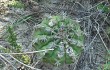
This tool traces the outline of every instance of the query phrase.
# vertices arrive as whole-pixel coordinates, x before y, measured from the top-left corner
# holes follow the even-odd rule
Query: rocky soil
[[[91,5],[95,5],[95,3],[91,4],[89,3],[90,1],[75,0],[73,1],[80,2],[80,4],[77,3],[72,6],[73,4],[72,0],[68,3],[65,3],[65,0],[64,1],[60,0],[52,0],[47,3],[48,0],[44,1],[42,1],[38,3],[34,4],[33,4],[31,8],[21,9],[10,7],[12,8],[10,8],[6,6],[2,6],[2,4],[0,4],[0,45],[5,47],[10,46],[9,43],[8,43],[3,39],[6,33],[6,27],[9,25],[16,24],[15,22],[20,19],[23,19],[23,15],[24,16],[31,14],[33,17],[34,21],[32,20],[23,20],[23,23],[20,24],[15,26],[15,31],[17,34],[17,42],[23,47],[22,50],[26,52],[28,51],[32,51],[32,44],[33,38],[32,40],[32,35],[34,28],[35,25],[39,24],[39,23],[43,17],[48,16],[48,17],[54,14],[67,15],[74,19],[77,19],[81,21],[82,30],[85,27],[85,32],[86,30],[85,37],[86,41],[85,42],[85,50],[82,54],[80,59],[78,61],[77,65],[73,64],[68,65],[66,64],[62,66],[58,67],[55,67],[49,64],[46,64],[42,62],[40,62],[35,66],[38,68],[44,70],[78,70],[97,70],[97,68],[102,62],[102,64],[106,62],[105,61],[102,57],[104,57],[105,54],[104,53],[106,52],[103,44],[101,39],[99,35],[95,38],[93,43],[90,46],[92,39],[96,36],[92,34],[98,30],[92,31],[93,27],[93,25],[97,25],[95,23],[90,25],[90,20],[92,24],[92,19],[90,18],[84,18],[94,13],[94,11],[89,11],[89,13],[86,11],[93,6]],[[10,61],[12,65],[13,65],[17,68],[20,64],[15,64],[18,63],[14,60],[8,55],[9,56],[3,56],[5,57]],[[12,67],[6,63],[7,64],[4,68],[0,68],[0,70],[14,70],[16,69],[12,69]],[[2,64],[5,65],[1,60],[0,62],[0,67],[2,67]],[[91,35],[86,35],[89,31]],[[101,56],[98,55],[100,52]],[[99,13],[95,13],[95,15],[97,14]],[[83,6],[79,5],[82,4]],[[94,14],[93,16],[90,17],[94,17]],[[38,6],[39,3],[39,8]],[[91,49],[86,49],[89,48]],[[2,0],[4,1],[6,0]],[[84,27],[84,23],[85,25]],[[1,57],[0,59],[2,59]],[[2,10],[4,11],[1,11]]]

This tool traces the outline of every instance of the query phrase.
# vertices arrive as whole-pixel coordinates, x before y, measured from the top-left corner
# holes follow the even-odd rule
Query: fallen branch
[[[0,53],[0,55],[3,54],[15,54],[13,55],[18,54],[31,54],[36,53],[45,52],[50,50],[51,51],[55,49],[47,49],[45,50],[35,51],[29,52],[17,53]]]

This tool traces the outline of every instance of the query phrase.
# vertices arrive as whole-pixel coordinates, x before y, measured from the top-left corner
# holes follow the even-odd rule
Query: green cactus
[[[48,51],[43,53],[39,53],[40,56],[43,57],[43,61],[46,62],[56,65],[67,63],[68,64],[72,63],[77,59],[81,52],[83,48],[82,49],[83,45],[83,41],[84,37],[82,32],[80,28],[80,26],[76,21],[69,18],[64,18],[60,16],[54,16],[51,18],[45,18],[42,22],[42,23],[37,26],[33,35],[34,35],[35,43],[34,42],[33,46],[37,51],[40,50],[51,49],[51,48],[55,50],[51,51]]]

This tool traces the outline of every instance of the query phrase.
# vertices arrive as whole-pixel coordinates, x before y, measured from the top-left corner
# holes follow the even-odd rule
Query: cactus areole
[[[46,18],[40,23],[42,24],[37,25],[35,31],[33,35],[35,36],[33,36],[35,40],[35,41],[33,45],[33,46],[37,51],[40,50],[51,49],[55,49],[52,51],[48,51],[40,53],[39,54],[43,59],[44,62],[50,63],[56,65],[64,64],[64,63],[68,64],[73,63],[77,60],[83,48],[82,49],[83,45],[83,41],[84,37],[82,32],[80,28],[80,25],[76,21],[69,18],[65,18],[60,16],[53,16],[50,18]]]

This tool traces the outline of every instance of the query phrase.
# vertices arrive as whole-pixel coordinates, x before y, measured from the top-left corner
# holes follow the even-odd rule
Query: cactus
[[[34,45],[33,43],[33,47],[38,51],[39,50],[51,49],[55,49],[52,51],[48,51],[41,53],[38,54],[42,57],[43,57],[43,61],[49,63],[54,64],[52,65],[56,65],[65,64],[63,63],[69,64],[75,62],[75,61],[78,57],[83,49],[83,41],[84,37],[82,32],[80,28],[80,25],[76,21],[71,19],[67,17],[66,18],[59,16],[53,16],[50,18],[46,18],[40,23],[42,24],[37,25],[34,33],[33,36],[35,40]]]

